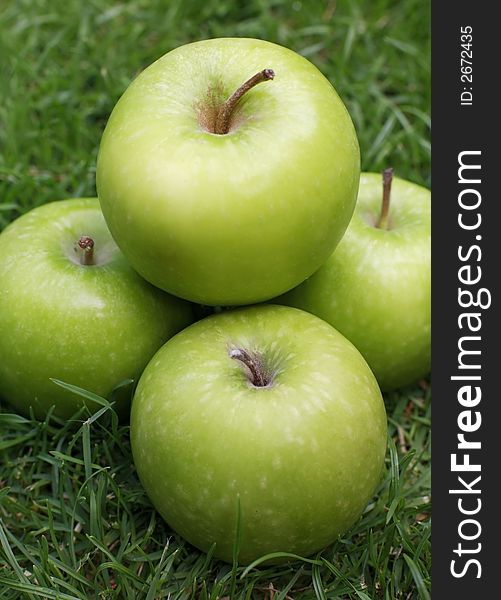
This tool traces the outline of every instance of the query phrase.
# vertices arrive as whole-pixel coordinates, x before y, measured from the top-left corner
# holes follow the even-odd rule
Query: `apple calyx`
[[[85,266],[95,265],[94,258],[94,241],[91,237],[87,236],[81,236],[78,241],[76,251],[78,252],[81,264]]]
[[[264,81],[273,80],[275,76],[274,70],[268,68],[257,73],[245,82],[222,104],[217,113],[215,121],[213,133],[220,135],[227,134],[229,131],[233,112],[238,102],[243,95],[256,85]]]
[[[265,368],[262,357],[259,353],[254,352],[250,352],[245,349],[239,348],[234,348],[228,351],[230,358],[239,361],[243,367],[249,383],[255,387],[268,387],[272,382],[272,378]]]
[[[383,198],[381,212],[379,219],[376,225],[377,228],[384,229],[388,229],[388,224],[390,201],[392,179],[393,179],[393,168],[387,168],[382,171],[383,189]]]

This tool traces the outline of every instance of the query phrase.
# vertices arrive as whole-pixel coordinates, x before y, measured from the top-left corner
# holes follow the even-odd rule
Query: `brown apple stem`
[[[268,386],[271,380],[265,369],[261,358],[259,354],[250,352],[241,348],[233,348],[229,353],[230,358],[237,360],[243,365],[249,382],[256,387],[264,387]]]
[[[381,213],[378,221],[376,227],[383,229],[388,229],[388,223],[390,203],[391,188],[393,176],[393,168],[388,168],[383,170],[382,174],[383,184],[383,197]]]
[[[272,80],[275,76],[273,69],[264,69],[253,76],[240,86],[220,107],[216,117],[214,128],[214,133],[222,135],[227,134],[230,128],[231,120],[234,109],[241,97],[252,88],[263,81]]]
[[[91,237],[87,236],[81,236],[78,242],[78,247],[80,250],[79,255],[81,264],[87,266],[94,265],[94,241]]]

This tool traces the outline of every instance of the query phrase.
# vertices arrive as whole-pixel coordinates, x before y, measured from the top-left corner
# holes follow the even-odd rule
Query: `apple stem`
[[[244,366],[247,377],[250,383],[256,387],[265,387],[269,385],[272,380],[266,372],[260,355],[256,353],[252,353],[240,348],[235,348],[229,351],[230,358],[237,360]]]
[[[79,253],[81,264],[87,266],[94,265],[94,241],[91,237],[87,236],[81,236],[78,242],[78,248],[82,251]]]
[[[238,102],[243,95],[252,88],[261,82],[274,79],[275,75],[274,71],[271,69],[264,69],[253,76],[240,86],[222,105],[217,113],[214,128],[214,133],[221,135],[227,134],[229,131],[233,112]]]
[[[390,202],[391,188],[393,176],[393,168],[388,168],[383,170],[382,174],[383,186],[383,197],[381,213],[378,221],[376,227],[383,229],[388,229],[388,222]]]

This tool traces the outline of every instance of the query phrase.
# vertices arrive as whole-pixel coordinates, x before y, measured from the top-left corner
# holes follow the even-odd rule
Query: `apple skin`
[[[151,283],[177,296],[205,305],[241,305],[267,300],[299,284],[323,264],[341,238],[353,213],[359,180],[360,162],[358,142],[350,116],[331,84],[309,61],[288,49],[266,41],[241,38],[221,38],[192,43],[173,50],[145,69],[126,91],[114,108],[102,137],[97,164],[97,188],[103,212],[113,236],[133,267]],[[209,105],[220,104],[251,76],[267,67],[276,71],[274,80],[259,84],[241,98],[230,133],[223,136],[209,132],[200,121]]]
[[[0,395],[21,412],[28,414],[31,406],[36,417],[43,420],[52,404],[56,415],[65,418],[72,416],[85,401],[91,410],[98,410],[99,406],[65,390],[49,379],[54,378],[79,386],[106,397],[118,383],[128,378],[137,379],[150,358],[168,338],[193,321],[191,306],[154,288],[133,271],[111,237],[99,207],[97,197],[53,202],[32,210],[9,225],[0,236]],[[83,234],[94,238],[96,265],[86,266],[80,264],[74,246]],[[116,403],[118,412],[126,413],[129,402],[125,397]]]
[[[215,556],[231,562],[238,508],[240,502],[241,528],[240,564],[246,564],[269,552],[286,551],[308,556],[331,543],[358,519],[380,480],[386,447],[387,432],[385,408],[377,382],[358,350],[331,326],[309,313],[288,307],[263,305],[236,309],[201,320],[170,339],[151,360],[138,383],[131,410],[131,440],[135,465],[147,494],[166,522],[189,542],[206,552],[215,543]],[[249,382],[240,362],[228,356],[234,347],[260,352],[268,370],[276,374],[269,387],[255,387]]]
[[[393,178],[389,216],[389,229],[380,229],[375,226],[381,210],[382,196],[381,174],[362,172],[357,205],[353,218],[343,239],[326,263],[316,273],[295,289],[273,301],[307,310],[333,325],[357,347],[373,371],[382,389],[389,390],[413,383],[430,372],[431,340],[431,197],[428,189],[398,178]]]

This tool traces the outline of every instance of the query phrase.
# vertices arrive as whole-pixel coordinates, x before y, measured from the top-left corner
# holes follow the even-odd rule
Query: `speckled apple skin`
[[[169,525],[194,545],[206,551],[215,543],[215,555],[231,562],[239,502],[241,517],[241,544],[239,562],[244,565],[264,554],[280,550],[307,556],[329,544],[358,519],[380,479],[386,446],[386,414],[378,384],[359,352],[342,335],[317,317],[291,307],[262,306],[239,309],[207,318],[187,328],[167,342],[147,366],[139,382],[131,410],[131,439],[135,465],[149,498]],[[262,353],[276,375],[270,387],[252,387],[239,363],[229,357],[229,350],[238,346]]]
[[[382,192],[381,174],[362,173],[357,204],[353,218],[340,244],[325,264],[316,273],[295,289],[274,301],[304,309],[322,318],[335,327],[353,343],[366,359],[383,390],[389,390],[413,383],[429,373],[431,353],[431,197],[428,189],[398,178],[393,179],[391,194],[389,230],[374,227],[381,210]]]
[[[0,396],[27,415],[31,406],[37,418],[43,419],[51,405],[55,406],[54,412],[61,417],[71,416],[84,401],[81,397],[64,390],[49,379],[54,378],[79,386],[106,397],[118,383],[128,378],[137,379],[150,358],[169,337],[193,321],[191,308],[187,303],[155,289],[133,271],[111,238],[96,198],[86,198],[53,202],[32,210],[8,226],[0,235]],[[74,247],[81,235],[89,235],[94,239],[97,264],[93,266],[80,265]],[[127,413],[127,404],[116,406],[121,413]],[[92,411],[101,407],[86,401]]]
[[[291,50],[263,40],[226,38],[199,41],[173,50],[145,69],[132,83],[115,106],[102,137],[97,164],[97,187],[102,209],[113,236],[134,268],[151,283],[177,296],[206,305],[242,305],[267,300],[299,284],[323,264],[342,237],[352,215],[356,199],[360,169],[359,145],[350,116],[332,85],[311,62]],[[222,103],[248,78],[267,67],[275,70],[275,78],[250,90],[238,103],[234,125],[226,136],[207,132],[199,121],[200,107],[212,100]]]

